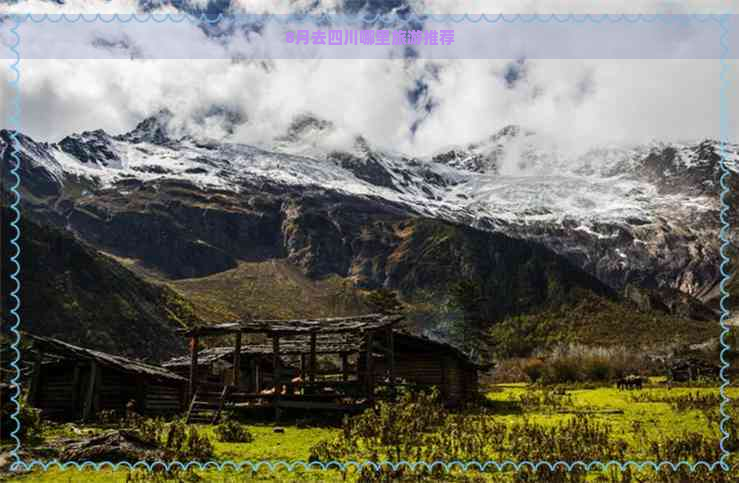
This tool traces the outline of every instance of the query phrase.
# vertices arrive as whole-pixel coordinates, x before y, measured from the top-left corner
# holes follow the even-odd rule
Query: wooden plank
[[[197,348],[198,344],[198,337],[194,335],[191,339],[190,347],[191,355],[191,360],[189,377],[188,390],[188,395],[189,399],[192,399],[195,393],[196,378],[196,374],[198,357],[198,352]]]
[[[235,345],[233,357],[233,385],[238,387],[240,379],[240,360],[242,339],[242,335],[240,332],[235,335]]]
[[[215,413],[211,422],[211,424],[216,424],[219,418],[228,398],[229,386],[225,386],[222,393]]]
[[[353,409],[361,405],[358,404],[352,405],[328,402],[310,401],[300,401],[280,400],[273,403],[276,408],[296,408],[313,409],[336,410],[346,410]]]
[[[93,407],[96,383],[98,379],[98,366],[94,359],[91,363],[89,378],[88,387],[85,399],[85,403],[83,413],[83,421],[88,421],[90,417]]]
[[[147,408],[148,403],[146,379],[141,375],[136,376],[136,410],[138,414],[144,414]],[[149,390],[155,387],[157,386],[149,386]]]
[[[272,337],[273,347],[273,384],[275,392],[275,398],[276,402],[279,398],[279,395],[281,391],[280,382],[280,374],[281,362],[279,350],[279,335],[275,335]],[[275,415],[275,421],[279,422],[281,414],[280,408],[276,408]]]
[[[193,415],[193,409],[195,405],[196,401],[197,393],[197,389],[192,395],[189,405],[189,406],[186,418],[186,424],[190,423]]]
[[[348,361],[348,354],[346,353],[342,353],[341,356],[341,363],[342,381],[346,382],[348,379],[349,364]]]
[[[247,387],[248,390],[258,392],[258,382],[257,365],[254,356],[251,356],[249,360],[249,381]]]
[[[75,364],[73,375],[72,385],[71,386],[73,407],[75,408],[75,412],[78,410],[80,401],[79,403],[78,399],[79,389],[80,380],[81,368],[79,364]],[[74,416],[77,417],[77,415]]]
[[[42,371],[42,363],[43,355],[42,351],[39,349],[35,351],[36,357],[34,361],[32,376],[28,394],[27,400],[31,406],[35,406],[38,398],[38,389],[41,383]]]
[[[310,364],[309,383],[313,384],[315,380],[316,368],[316,334],[312,333],[310,337]]]

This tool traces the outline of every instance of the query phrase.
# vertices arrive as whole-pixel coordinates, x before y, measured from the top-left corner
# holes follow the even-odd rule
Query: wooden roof
[[[336,354],[357,352],[361,350],[364,339],[361,335],[349,334],[316,334],[316,354]],[[289,335],[280,338],[280,355],[293,355],[310,354],[310,335]],[[198,364],[209,364],[217,360],[230,357],[234,351],[234,346],[224,346],[202,349],[198,354]],[[239,352],[243,355],[258,355],[271,356],[273,352],[273,347],[271,343],[245,343]],[[163,363],[164,367],[190,366],[191,358],[187,356],[177,357]]]
[[[392,326],[404,318],[400,315],[369,314],[360,316],[335,318],[283,320],[258,320],[244,321],[197,327],[190,329],[185,329],[178,331],[185,336],[217,336],[238,333],[261,333],[275,335],[295,335],[316,333],[320,334],[363,333],[368,331]]]
[[[30,339],[33,343],[33,350],[67,359],[93,360],[101,365],[125,372],[158,378],[181,381],[186,381],[186,379],[162,367],[95,350],[84,348],[67,343],[57,339],[22,333],[22,337]]]
[[[401,345],[419,345],[428,348],[435,348],[439,350],[443,350],[453,354],[466,364],[480,370],[487,370],[495,365],[491,363],[482,363],[473,359],[466,353],[454,346],[446,342],[432,339],[428,337],[410,332],[406,330],[402,330],[394,329],[395,341],[396,346]]]
[[[489,364],[482,364],[473,360],[466,354],[452,345],[420,335],[394,328],[396,351],[398,346],[417,346],[429,351],[442,351],[453,354],[466,364],[480,370],[485,370],[493,366]],[[348,334],[316,334],[316,354],[334,354],[358,352],[365,349],[366,339],[363,334]],[[310,354],[310,335],[291,335],[280,338],[280,355],[291,355]],[[230,358],[234,351],[233,345],[224,347],[214,347],[201,350],[198,354],[198,365],[206,365],[221,359]],[[270,356],[274,353],[272,343],[246,344],[241,347],[241,355],[251,355]],[[192,358],[188,355],[174,358],[162,364],[166,367],[180,367],[189,366]]]

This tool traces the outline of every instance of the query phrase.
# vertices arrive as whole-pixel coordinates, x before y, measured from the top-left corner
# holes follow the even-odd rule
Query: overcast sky
[[[373,145],[410,154],[428,154],[446,146],[464,144],[484,138],[507,124],[517,124],[530,128],[566,147],[582,148],[596,144],[634,144],[652,140],[685,141],[719,137],[719,62],[715,60],[426,60],[276,60],[262,61],[202,60],[24,60],[21,64],[22,131],[39,140],[56,141],[70,133],[101,128],[116,134],[132,129],[142,118],[168,107],[175,115],[174,124],[204,137],[263,144],[283,134],[296,115],[307,114],[331,121],[336,127],[335,143],[341,143],[360,133]],[[410,0],[412,10],[429,13],[620,13],[715,13],[737,8],[737,1],[660,2],[656,1],[513,1]],[[175,11],[174,7],[153,1],[114,0],[110,2],[67,0],[65,4],[37,1],[0,5],[0,11],[66,13],[157,11]],[[378,1],[249,0],[250,12],[337,11],[377,11]],[[739,129],[734,113],[739,111],[739,97],[729,89],[729,138],[736,142]],[[192,12],[213,11],[215,3],[196,0],[176,3]],[[9,87],[0,82],[2,126],[7,126]],[[245,2],[231,2],[226,12],[244,12]],[[203,41],[203,33],[193,26],[191,40]],[[735,81],[737,63],[730,63],[730,81]]]

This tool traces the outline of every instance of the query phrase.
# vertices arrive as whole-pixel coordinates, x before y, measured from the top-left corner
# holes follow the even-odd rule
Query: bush
[[[602,357],[593,357],[583,361],[583,370],[585,379],[591,381],[597,381],[601,382],[610,380],[614,371],[611,362]]]
[[[251,442],[254,440],[253,436],[244,425],[230,419],[225,420],[215,427],[215,433],[218,441],[225,442],[235,442],[246,443]]]
[[[642,373],[649,368],[650,363],[645,357],[636,355],[622,347],[607,348],[572,345],[556,349],[544,357],[541,380],[545,384],[554,384],[580,382],[605,382],[623,377],[633,373]]]
[[[181,420],[176,420],[169,423],[160,418],[154,419],[140,419],[134,420],[134,429],[146,440],[163,448],[173,452],[178,460],[182,461],[197,460],[206,460],[211,458],[213,454],[213,445],[206,435],[199,433],[195,427],[188,425]]]
[[[531,382],[536,382],[540,380],[544,373],[545,367],[544,361],[540,359],[536,358],[531,358],[525,360],[523,364],[522,369]]]
[[[545,368],[542,375],[542,382],[545,384],[552,384],[577,382],[581,380],[580,364],[576,357],[566,356],[551,360]]]
[[[512,358],[503,360],[497,363],[490,382],[496,384],[514,383],[527,381],[536,382],[541,378],[545,366],[543,361],[538,358]]]

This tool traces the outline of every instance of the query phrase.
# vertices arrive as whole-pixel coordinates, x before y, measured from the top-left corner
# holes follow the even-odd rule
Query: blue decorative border
[[[728,26],[724,20],[718,24],[720,31],[719,38],[721,54],[720,59],[720,79],[719,102],[720,106],[719,133],[721,152],[720,202],[721,206],[720,213],[721,228],[719,235],[721,242],[720,253],[721,259],[720,270],[722,277],[720,284],[721,297],[720,301],[721,313],[720,323],[722,329],[720,338],[722,349],[720,355],[721,364],[720,377],[722,384],[720,388],[721,397],[720,410],[721,416],[720,429],[723,436],[720,441],[720,446],[722,453],[720,460],[723,469],[727,469],[728,465],[725,461],[730,453],[724,445],[730,436],[725,426],[730,422],[730,417],[726,411],[725,405],[731,402],[724,390],[730,385],[730,381],[726,378],[725,372],[730,366],[724,356],[731,348],[724,338],[731,333],[727,322],[731,313],[725,305],[730,296],[725,287],[731,276],[726,270],[731,261],[726,252],[730,245],[728,233],[731,228],[730,222],[727,217],[730,207],[726,202],[725,198],[730,192],[730,188],[725,184],[731,174],[726,165],[726,144],[729,139],[728,115],[729,111],[727,99],[729,84],[728,76],[729,72],[727,60],[729,52],[728,41]]]
[[[20,166],[18,133],[20,125],[21,106],[20,85],[20,54],[17,48],[20,44],[20,37],[17,30],[23,20],[19,18],[11,18],[16,24],[9,29],[15,41],[7,46],[14,56],[14,60],[10,66],[11,74],[8,84],[14,93],[8,118],[8,123],[13,130],[10,137],[12,148],[10,157],[14,164],[9,172],[16,179],[10,190],[14,197],[13,202],[10,207],[15,214],[15,218],[10,224],[16,235],[9,241],[15,248],[15,253],[11,255],[9,261],[15,266],[15,270],[10,277],[15,283],[15,287],[10,294],[16,305],[10,309],[10,315],[13,319],[10,329],[14,338],[12,346],[15,356],[10,366],[16,371],[12,381],[15,391],[11,399],[16,407],[11,417],[16,423],[16,428],[11,432],[11,436],[17,444],[11,453],[15,461],[10,470],[16,469],[21,461],[17,453],[20,448],[20,441],[17,434],[20,430],[21,423],[18,418],[20,407],[19,399],[21,395],[20,382],[20,369],[18,365],[20,360],[20,352],[17,347],[20,342],[20,334],[18,330],[20,326],[20,317],[18,313],[21,303],[18,294],[20,290],[20,282],[18,278],[20,271],[20,265],[18,261],[21,249],[18,243],[20,236],[20,229],[18,225],[21,216],[19,208],[20,200],[20,194],[17,189],[20,185],[20,178],[18,171]]]
[[[379,14],[372,16],[343,16],[348,23],[405,23],[424,20],[439,21],[441,17],[456,23],[467,21],[474,23],[484,20],[489,23],[501,22],[552,22],[597,23],[675,21],[717,21],[720,31],[720,142],[721,146],[720,211],[721,300],[721,347],[720,392],[722,399],[720,404],[721,458],[716,462],[699,461],[692,463],[686,460],[675,463],[668,461],[577,461],[573,462],[559,461],[485,461],[418,462],[366,461],[332,461],[325,463],[318,461],[231,461],[183,462],[147,461],[113,463],[41,461],[36,459],[26,464],[18,455],[21,445],[17,435],[21,424],[18,419],[20,390],[19,314],[20,266],[18,260],[21,250],[18,242],[20,235],[19,187],[20,179],[18,172],[20,166],[18,134],[21,116],[19,54],[20,36],[16,30],[25,21],[58,23],[63,20],[72,23],[79,21],[109,23],[114,21],[125,22],[135,21],[180,22],[187,20],[196,24],[213,24],[228,18],[221,13],[215,16],[184,14],[133,14],[91,15],[15,14],[3,16],[13,20],[15,25],[10,30],[16,41],[8,46],[15,60],[11,65],[12,78],[8,83],[15,94],[8,120],[13,132],[11,158],[15,164],[10,171],[16,182],[10,189],[15,198],[11,208],[17,216],[10,224],[16,234],[10,241],[17,251],[9,258],[16,270],[10,277],[17,285],[10,294],[16,305],[9,311],[14,320],[10,329],[15,339],[12,346],[16,356],[11,365],[17,372],[12,380],[16,390],[11,400],[17,407],[11,417],[16,423],[16,429],[10,433],[16,444],[12,452],[14,461],[10,471],[29,470],[36,466],[46,471],[53,465],[65,470],[73,466],[79,470],[89,467],[98,470],[107,467],[116,470],[125,467],[130,469],[145,468],[150,471],[157,467],[165,469],[215,468],[221,471],[228,467],[238,471],[248,467],[255,472],[264,466],[273,472],[282,467],[293,472],[296,468],[325,470],[332,469],[346,470],[353,467],[358,470],[368,467],[378,472],[383,466],[395,470],[404,467],[414,470],[419,467],[431,470],[441,466],[447,473],[456,467],[465,471],[475,468],[481,472],[493,467],[499,472],[509,468],[519,471],[526,466],[534,470],[545,466],[551,471],[564,467],[568,472],[579,467],[588,471],[598,468],[605,471],[612,466],[624,470],[630,466],[640,470],[650,467],[656,471],[667,466],[674,471],[684,466],[694,471],[700,466],[712,471],[718,467],[725,472],[731,469],[726,460],[731,453],[723,446],[730,436],[725,426],[731,421],[725,406],[731,401],[725,392],[730,383],[725,374],[730,365],[724,356],[731,349],[724,338],[731,332],[727,323],[730,313],[725,304],[729,297],[726,287],[731,275],[727,271],[730,260],[726,251],[730,245],[728,234],[731,227],[727,217],[729,209],[725,197],[731,190],[725,183],[731,174],[726,165],[726,144],[728,140],[728,66],[727,59],[729,55],[727,15],[628,15],[624,14],[584,15],[520,15],[438,15],[411,15]],[[314,15],[292,14],[268,17],[279,22],[311,20],[317,24],[330,18],[328,14]]]

